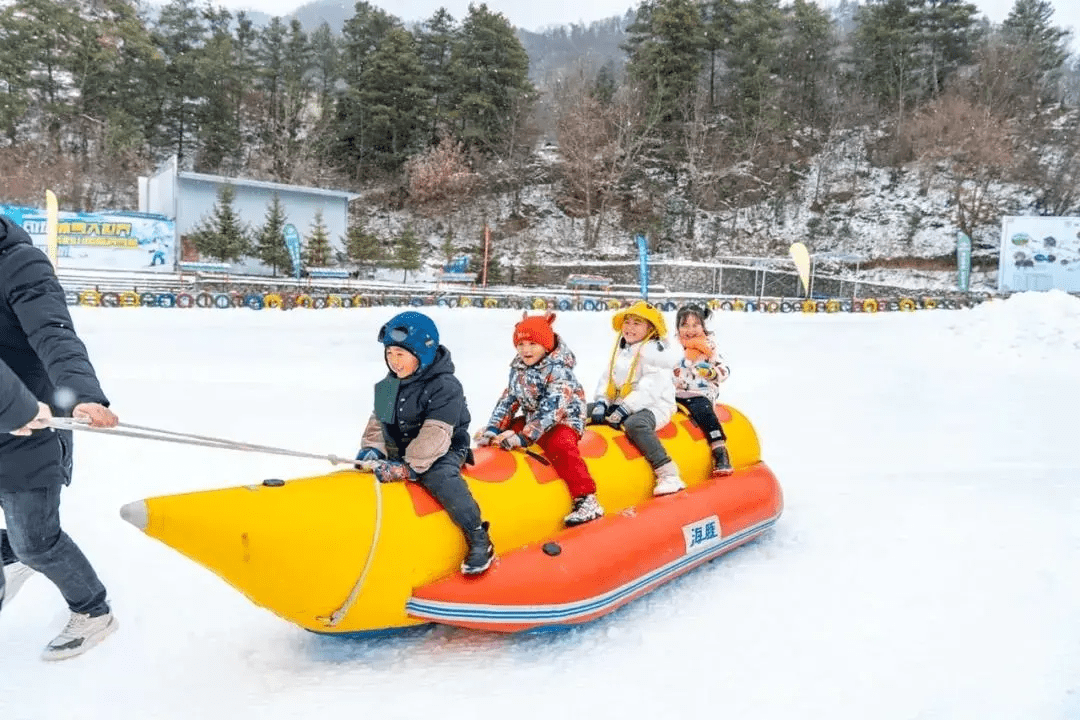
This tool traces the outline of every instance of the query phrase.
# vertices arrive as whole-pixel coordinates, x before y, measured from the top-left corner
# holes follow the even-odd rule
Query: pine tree
[[[315,214],[310,231],[304,243],[303,250],[303,261],[306,267],[325,267],[329,264],[331,249],[328,233],[321,210],[317,210]]]
[[[1029,79],[1038,87],[1032,91],[1047,93],[1052,90],[1068,57],[1067,43],[1068,32],[1050,24],[1054,13],[1053,4],[1048,0],[1017,0],[1001,27],[1002,35],[1014,53],[1032,67],[1034,77]]]
[[[246,255],[250,250],[249,230],[240,220],[233,205],[235,198],[235,191],[231,185],[223,184],[218,192],[218,198],[210,217],[205,217],[191,236],[191,240],[200,254],[221,262],[235,261]]]
[[[365,154],[369,163],[390,171],[398,170],[410,154],[417,152],[425,146],[428,139],[424,116],[427,109],[428,93],[420,83],[423,72],[413,37],[403,28],[394,28],[388,32],[368,58],[358,94],[359,102],[364,106],[367,124],[365,131]]]
[[[345,251],[348,258],[360,267],[365,267],[377,265],[383,259],[384,253],[378,238],[373,234],[367,232],[362,223],[357,223],[348,229],[347,236],[345,240]]]
[[[485,4],[470,4],[468,17],[464,20],[452,63],[452,96],[461,139],[471,146],[491,152],[503,145],[513,129],[523,105],[530,104],[534,89],[528,78],[529,57],[506,17],[500,13],[490,11]]]
[[[291,264],[291,258],[284,240],[284,229],[286,218],[283,207],[276,193],[267,207],[266,221],[258,232],[257,237],[256,255],[264,263],[272,268],[275,277],[279,269],[288,269]]]
[[[635,21],[628,29],[629,39],[625,47],[629,54],[627,73],[645,90],[650,103],[658,109],[664,122],[682,121],[686,118],[703,64],[703,51],[705,47],[704,25],[698,5],[692,0],[660,0],[654,3],[643,3]]]
[[[418,239],[411,225],[408,225],[398,239],[395,245],[395,266],[404,271],[403,282],[407,280],[407,272],[419,270],[422,265],[422,250]]]

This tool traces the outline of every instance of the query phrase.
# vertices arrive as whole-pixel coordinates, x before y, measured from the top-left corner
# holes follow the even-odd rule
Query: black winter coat
[[[51,406],[55,415],[67,416],[75,404],[86,402],[109,403],[101,389],[83,343],[77,336],[66,304],[64,292],[46,255],[34,246],[28,234],[8,217],[0,215],[0,360],[7,364],[35,397]],[[29,438],[0,434],[0,492],[11,492],[70,482],[70,431],[37,430]]]
[[[8,433],[23,426],[37,415],[37,401],[15,373],[4,363],[0,362],[0,433]]]
[[[394,403],[394,420],[390,424],[380,417],[388,457],[392,459],[403,458],[406,448],[417,436],[424,422],[430,418],[452,426],[451,449],[469,449],[471,442],[468,430],[470,418],[462,385],[454,375],[454,366],[448,350],[440,345],[431,365],[401,381]]]

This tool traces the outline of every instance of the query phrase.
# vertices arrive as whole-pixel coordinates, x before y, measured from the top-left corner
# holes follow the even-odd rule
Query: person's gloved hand
[[[519,434],[511,430],[507,430],[500,434],[495,438],[495,442],[504,450],[512,450],[512,449],[525,446],[523,439]]]
[[[610,409],[604,421],[615,429],[621,429],[624,422],[629,417],[630,413],[623,405],[617,404]]]
[[[485,447],[493,444],[498,434],[498,429],[491,427],[485,429],[476,433],[474,437],[477,447]]]
[[[418,477],[414,471],[405,463],[400,461],[387,461],[377,461],[372,464],[372,471],[381,483],[399,482],[409,480],[416,480]]]
[[[591,406],[589,420],[589,424],[604,424],[606,415],[608,414],[608,407],[606,402],[602,401],[598,401]]]
[[[386,460],[385,454],[376,448],[372,447],[366,447],[359,450],[355,459],[358,461]]]
[[[709,362],[700,362],[695,364],[693,368],[695,373],[699,376],[707,380],[712,380],[718,375],[714,367]]]

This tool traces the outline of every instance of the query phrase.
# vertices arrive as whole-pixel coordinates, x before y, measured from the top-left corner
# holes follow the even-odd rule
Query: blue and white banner
[[[284,226],[283,230],[284,240],[292,261],[295,278],[300,279],[302,272],[301,249],[301,239],[297,228],[290,223]]]
[[[175,222],[161,215],[115,211],[94,213],[59,211],[57,226],[57,264],[58,268],[89,269],[159,270],[166,272],[174,272],[176,259]],[[0,213],[8,216],[27,231],[36,246],[48,254],[48,226],[46,210],[20,206],[0,205]]]
[[[999,261],[998,288],[1000,292],[1042,291],[1057,289],[1072,293],[1080,292],[1080,217],[1030,217],[1008,216],[1003,218]]]

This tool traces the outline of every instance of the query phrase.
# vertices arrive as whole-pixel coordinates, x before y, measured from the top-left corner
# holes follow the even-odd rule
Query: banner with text
[[[58,211],[56,244],[57,264],[59,268],[86,269],[159,270],[171,273],[175,268],[175,222],[161,215],[119,212],[78,212]],[[0,214],[6,215],[26,230],[37,247],[48,254],[48,220],[46,210],[19,206],[0,205]]]
[[[1080,292],[1080,217],[1011,217],[1003,217],[999,262],[998,289],[1003,292],[1040,291],[1059,289],[1068,292]]]

